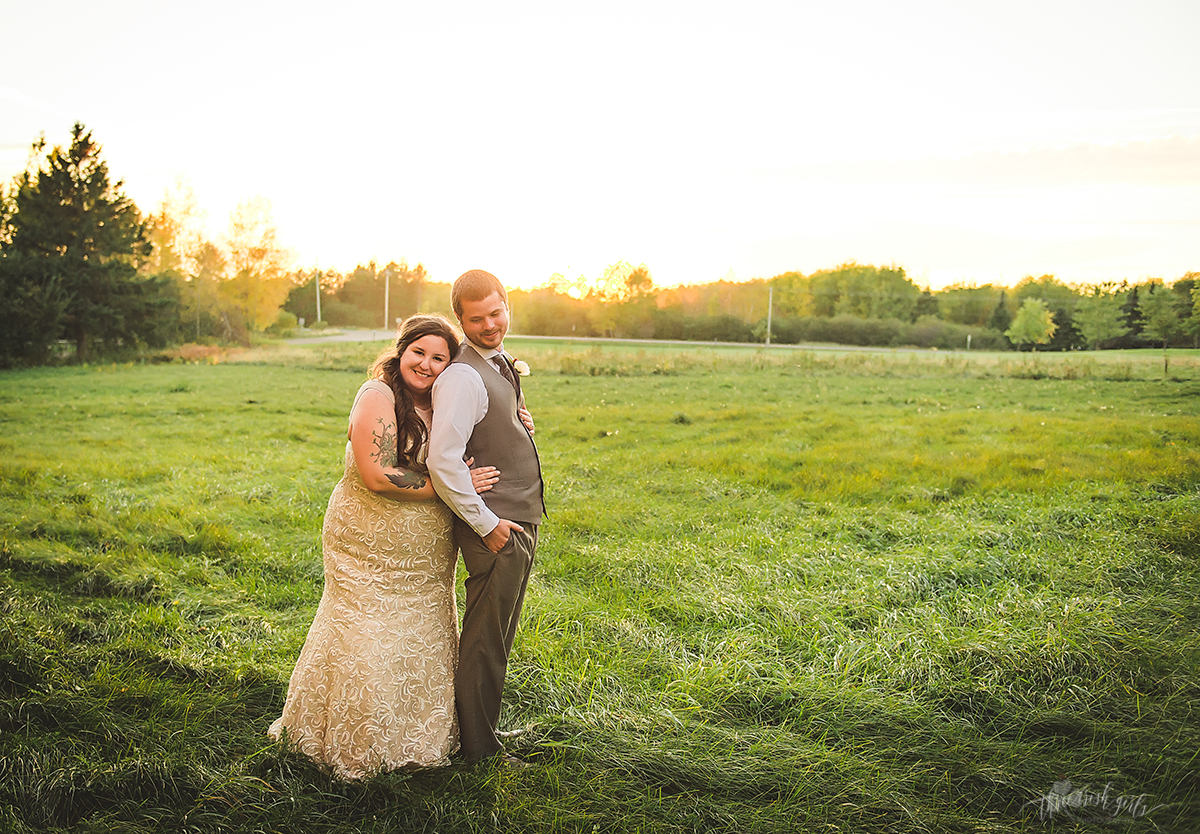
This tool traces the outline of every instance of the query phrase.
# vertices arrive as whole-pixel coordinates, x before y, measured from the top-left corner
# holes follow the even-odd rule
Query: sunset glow
[[[177,180],[191,184],[216,237],[238,201],[259,194],[271,200],[282,241],[295,250],[298,265],[348,269],[366,260],[422,262],[433,280],[448,281],[467,268],[485,267],[513,286],[541,286],[555,274],[592,279],[614,262],[645,263],[660,286],[813,271],[848,261],[901,265],[919,285],[1015,283],[1027,275],[1053,274],[1067,283],[1178,276],[1200,269],[1200,57],[1191,41],[1200,29],[1200,5],[1184,0],[1139,3],[1015,2],[998,7],[949,2],[810,4],[607,3],[590,10],[556,3],[474,4],[345,3],[335,6],[221,1],[200,6],[118,0],[103,4],[62,2],[52,17],[35,4],[0,0],[8,33],[55,31],[51,55],[43,37],[6,37],[8,73],[0,89],[0,178],[22,170],[32,141],[66,142],[72,122],[83,121],[102,145],[112,173],[147,214]]]

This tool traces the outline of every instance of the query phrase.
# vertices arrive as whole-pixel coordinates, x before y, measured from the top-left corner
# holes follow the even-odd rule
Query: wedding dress
[[[341,778],[355,779],[406,765],[442,766],[459,746],[454,694],[458,634],[454,587],[456,556],[450,510],[439,499],[421,502],[394,501],[371,492],[362,482],[348,441],[343,476],[330,497],[322,532],[325,589],[290,681],[282,716],[271,725],[269,735],[277,741],[284,733],[304,753],[331,766]],[[368,389],[382,390],[394,402],[392,390],[376,379],[360,388],[354,407]]]

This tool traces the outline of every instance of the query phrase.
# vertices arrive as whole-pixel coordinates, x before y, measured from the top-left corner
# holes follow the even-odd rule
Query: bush
[[[676,309],[656,309],[651,317],[652,339],[668,340],[735,342],[739,343],[755,341],[754,328],[736,316],[727,314],[696,316],[689,315]]]
[[[858,346],[887,347],[908,346],[945,349],[967,349],[967,336],[971,335],[971,348],[982,350],[1006,350],[1010,347],[1002,334],[984,327],[959,325],[930,316],[921,317],[916,323],[909,323],[896,319],[864,319],[849,315],[831,317],[805,317],[780,319],[772,323],[772,341],[781,344],[796,344],[808,342],[820,342]],[[765,326],[760,325],[759,330],[765,331]]]
[[[298,317],[293,313],[286,310],[281,310],[278,315],[274,323],[266,330],[270,333],[281,335],[292,332],[298,325]]]
[[[282,338],[291,338],[295,336],[298,325],[298,317],[292,312],[285,310],[281,310],[278,315],[274,323],[267,328],[265,332],[266,334]]]

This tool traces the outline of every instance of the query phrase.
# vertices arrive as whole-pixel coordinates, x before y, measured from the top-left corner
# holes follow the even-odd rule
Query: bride
[[[423,464],[432,417],[431,392],[433,381],[455,356],[460,340],[453,326],[442,316],[416,315],[402,323],[397,342],[379,356],[355,398],[350,414],[344,473],[329,499],[322,536],[325,589],[290,681],[282,715],[268,729],[272,739],[284,738],[310,757],[327,764],[342,778],[355,779],[398,767],[444,765],[459,746],[454,694],[458,631],[454,586],[456,551],[452,536],[452,512],[436,497]],[[491,466],[471,470],[477,492],[489,490],[501,474]]]

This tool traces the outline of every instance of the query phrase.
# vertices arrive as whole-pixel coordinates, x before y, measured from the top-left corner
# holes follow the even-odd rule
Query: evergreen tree
[[[997,302],[991,312],[986,324],[986,326],[1003,334],[1011,325],[1013,317],[1007,303],[1006,293],[1002,288]]]
[[[1146,343],[1141,339],[1143,324],[1138,286],[1134,285],[1129,288],[1125,295],[1122,311],[1128,331],[1125,340],[1127,344],[1120,345],[1120,347],[1144,347]]]
[[[161,281],[139,279],[138,262],[150,254],[144,227],[135,204],[121,192],[122,182],[110,183],[107,164],[100,159],[100,148],[82,124],[74,124],[70,148],[54,147],[42,166],[19,175],[3,246],[4,317],[10,321],[29,315],[31,320],[21,319],[25,335],[5,340],[7,355],[36,360],[45,354],[44,347],[64,335],[75,343],[78,359],[88,360],[97,346],[110,353],[143,342],[157,343],[161,337],[158,319],[172,302]],[[40,140],[33,148],[39,156],[46,145]]]

